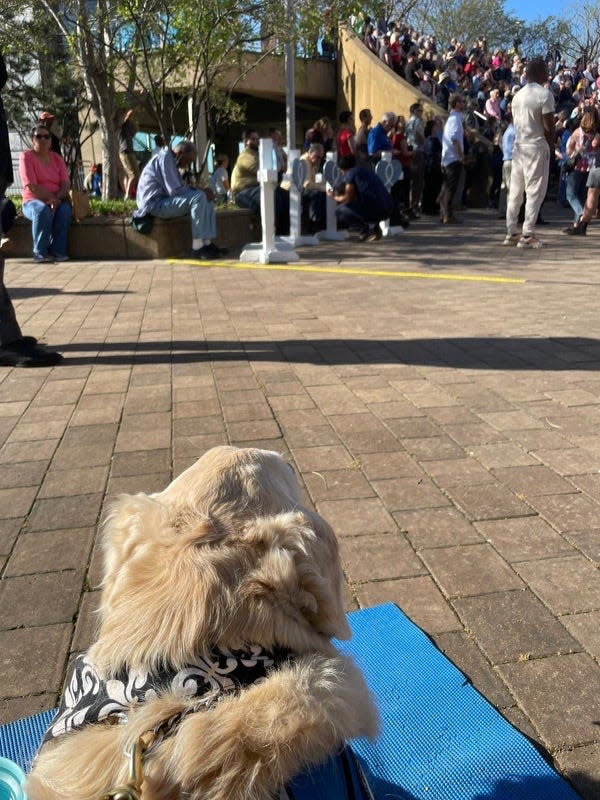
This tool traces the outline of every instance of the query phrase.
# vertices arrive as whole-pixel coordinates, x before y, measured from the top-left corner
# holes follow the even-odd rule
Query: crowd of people
[[[416,90],[407,118],[393,111],[384,112],[375,122],[370,108],[343,111],[336,122],[321,116],[305,133],[302,158],[304,164],[303,225],[310,234],[326,226],[326,188],[321,173],[327,152],[335,151],[342,174],[358,170],[372,171],[385,152],[402,165],[402,176],[391,190],[392,214],[404,227],[424,213],[438,215],[442,224],[459,224],[456,210],[465,204],[490,206],[509,221],[507,243],[513,243],[513,203],[509,202],[511,180],[529,200],[528,207],[519,209],[522,218],[543,202],[549,174],[559,180],[559,201],[573,209],[573,224],[564,230],[568,235],[584,235],[596,209],[591,207],[600,188],[593,183],[600,152],[600,63],[580,59],[568,68],[557,47],[531,72],[532,61],[520,55],[517,42],[511,50],[491,49],[483,36],[468,44],[454,38],[444,47],[433,37],[392,21],[375,21],[360,13],[350,21],[366,47]],[[260,214],[258,148],[261,132],[250,128],[243,135],[239,154],[230,171],[229,156],[219,154],[209,187],[201,189],[189,185],[191,143],[185,141],[171,150],[159,136],[148,164],[141,170],[132,143],[137,130],[134,109],[128,109],[118,131],[125,197],[136,196],[138,206],[133,223],[142,231],[151,218],[192,213],[193,253],[215,258],[223,253],[214,243],[214,226],[206,214],[201,224],[198,217],[207,197],[210,208],[229,201]],[[33,256],[36,261],[66,260],[66,241],[71,218],[67,196],[71,188],[53,128],[54,116],[43,111],[31,133],[31,148],[20,155],[24,215],[32,221]],[[513,121],[514,113],[534,82],[545,93],[536,130],[537,144],[544,140],[551,146],[543,180],[535,187],[513,165],[515,152],[522,155],[523,139]],[[279,129],[269,129],[277,162],[278,185],[275,191],[276,234],[289,233],[289,180],[286,154]],[[97,196],[101,193],[102,165],[93,163],[85,180],[86,191]],[[349,224],[349,214],[338,207],[349,203],[346,183],[334,190],[335,197],[347,197],[337,208],[339,225]],[[372,234],[368,220],[358,228],[365,238]],[[536,242],[529,219],[525,239]],[[444,110],[436,115],[434,103]]]
[[[469,43],[452,38],[448,45],[438,43],[434,37],[393,21],[376,21],[363,14],[358,14],[350,20],[354,30],[369,50],[423,95],[449,112],[451,99],[456,95],[462,99],[460,110],[464,137],[463,161],[467,165],[479,161],[490,177],[489,205],[498,208],[501,216],[505,216],[514,132],[512,109],[516,96],[528,83],[527,71],[530,61],[519,52],[519,41],[510,49],[492,48],[483,36]],[[564,231],[571,235],[585,235],[588,220],[583,217],[589,191],[590,172],[595,168],[600,146],[600,60],[590,60],[583,55],[568,65],[557,46],[546,54],[544,60],[547,71],[543,84],[551,94],[555,122],[548,172],[557,179],[559,202],[574,211],[574,225]],[[478,157],[475,133],[490,142],[488,158]],[[442,139],[442,122],[432,117],[424,123],[436,126],[436,135]],[[464,183],[456,189],[464,192]],[[425,195],[432,195],[425,186]]]

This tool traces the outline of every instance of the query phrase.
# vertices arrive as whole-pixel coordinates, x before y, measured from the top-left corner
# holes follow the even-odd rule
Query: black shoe
[[[369,231],[368,227],[365,229],[361,230],[361,231],[358,238],[360,242],[366,242],[369,237]]]
[[[32,367],[55,366],[59,364],[64,360],[62,355],[55,351],[50,350],[43,345],[37,343],[34,337],[23,337],[0,347],[0,366],[25,367]]]
[[[209,244],[197,249],[193,249],[191,252],[192,257],[201,260],[215,260],[224,256],[229,251],[219,248],[212,243]]]
[[[567,228],[562,231],[568,235],[574,236],[577,235],[582,236],[586,236],[588,223],[584,221],[580,217],[576,223],[568,228]]]
[[[382,237],[382,232],[379,224],[376,224],[374,228],[373,232],[368,235],[367,240],[369,242],[374,242],[380,240]]]

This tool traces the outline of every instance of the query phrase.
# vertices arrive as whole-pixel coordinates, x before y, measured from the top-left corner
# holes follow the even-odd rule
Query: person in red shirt
[[[342,111],[339,116],[340,127],[337,135],[336,142],[337,156],[338,160],[344,156],[355,155],[356,150],[355,139],[355,130],[352,113],[349,111]]]

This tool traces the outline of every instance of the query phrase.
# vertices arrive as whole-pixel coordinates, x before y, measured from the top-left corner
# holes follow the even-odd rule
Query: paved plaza
[[[158,491],[207,449],[225,443],[278,450],[294,463],[308,501],[331,522],[339,537],[347,580],[347,609],[391,601],[400,605],[510,721],[545,747],[585,800],[600,798],[600,222],[590,226],[587,238],[563,236],[558,222],[539,231],[548,246],[539,252],[500,247],[504,229],[491,212],[469,212],[462,227],[443,227],[424,217],[399,239],[360,246],[356,239],[303,250],[299,265],[282,269],[224,261],[216,265],[160,262],[76,262],[44,266],[17,259],[7,261],[7,279],[22,327],[64,353],[65,364],[52,369],[0,371],[0,723],[56,705],[70,655],[87,647],[93,634],[101,567],[95,528],[109,499],[121,492]]]

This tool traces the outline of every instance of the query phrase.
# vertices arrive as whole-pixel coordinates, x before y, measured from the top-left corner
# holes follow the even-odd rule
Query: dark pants
[[[336,208],[336,217],[340,227],[357,229],[363,232],[369,230],[369,223],[374,224],[389,217],[390,213],[389,208],[384,211],[373,207],[367,208],[361,204],[357,203],[345,204],[338,204]]]
[[[302,197],[302,206],[303,214],[309,222],[309,227],[319,230],[324,229],[326,225],[326,196],[325,192],[316,189],[304,191]]]
[[[4,345],[21,338],[22,334],[17,320],[12,302],[4,284],[4,276],[5,260],[0,255],[0,345]]]
[[[288,235],[290,223],[289,210],[289,192],[278,186],[275,190],[275,235]],[[251,210],[256,214],[260,215],[260,186],[256,185],[242,190],[235,195],[235,202],[239,207]]]
[[[443,168],[443,173],[444,177],[439,199],[440,208],[441,214],[444,219],[448,219],[452,217],[453,202],[458,189],[463,170],[463,165],[461,161],[456,161]]]

